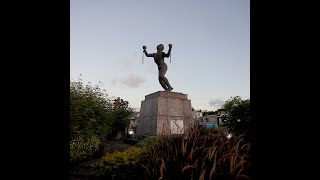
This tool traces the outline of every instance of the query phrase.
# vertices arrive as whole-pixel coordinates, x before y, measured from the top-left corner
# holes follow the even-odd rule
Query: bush
[[[160,144],[161,139],[159,138],[161,137],[155,136],[150,136],[146,137],[141,140],[136,144],[135,145],[135,146],[140,147],[144,147],[148,149],[152,148],[155,145]]]
[[[95,135],[91,137],[86,139],[81,135],[70,141],[70,162],[73,163],[80,162],[91,158],[99,149],[100,142],[99,138]]]
[[[117,151],[113,153],[107,155],[103,157],[101,161],[96,164],[95,170],[95,174],[96,176],[101,178],[102,177],[108,179],[137,179],[143,177],[143,173],[141,163],[146,161],[147,157],[146,156],[146,149],[144,148],[133,147],[131,148],[126,150],[122,152]]]

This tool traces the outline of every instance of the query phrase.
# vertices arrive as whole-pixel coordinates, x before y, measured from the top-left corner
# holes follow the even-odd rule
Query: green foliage
[[[114,104],[107,96],[104,89],[102,91],[98,85],[94,86],[90,85],[90,83],[85,86],[80,79],[79,81],[70,83],[70,134],[72,139],[80,134],[84,135],[85,137],[89,137],[95,134],[103,141],[107,138],[110,138],[116,135],[118,131],[124,130],[124,128],[128,125],[130,121],[130,117],[133,113],[132,109],[128,107],[128,102],[120,98],[116,99]]]
[[[79,136],[70,141],[70,162],[73,162],[71,163],[82,161],[90,158],[94,153],[98,151],[100,142],[99,138],[95,135],[94,135],[91,137],[86,139],[81,135],[79,135]]]
[[[112,128],[112,132],[111,137],[115,137],[117,135],[118,131],[122,131],[123,132],[125,131],[125,127],[129,125],[130,121],[130,118],[133,113],[133,111],[132,109],[127,107],[122,107],[124,108],[114,108],[112,112],[113,118],[116,119],[112,122],[111,126]]]
[[[140,147],[144,147],[148,149],[152,148],[155,145],[157,145],[161,143],[161,140],[159,136],[149,136],[147,137],[146,137],[138,142],[135,146]]]
[[[102,160],[96,164],[95,171],[95,175],[98,177],[104,177],[107,179],[135,179],[140,176],[141,178],[142,174],[142,169],[141,162],[147,161],[146,160],[146,149],[144,148],[133,147],[131,148],[126,150],[122,152],[117,151],[111,154],[108,154],[102,158]]]
[[[70,84],[70,147],[71,145],[70,154],[71,155],[70,162],[76,162],[81,161],[89,158],[96,152],[99,145],[107,139],[115,136],[118,131],[124,130],[125,126],[130,122],[130,116],[133,112],[131,108],[128,107],[128,102],[121,99],[120,104],[116,106],[108,97],[105,91],[101,89],[98,85],[93,86],[91,83],[84,85],[81,79],[75,82],[71,81]]]
[[[224,127],[226,127],[230,129],[230,131],[236,134],[244,134],[248,130],[250,123],[250,99],[244,100],[240,99],[242,98],[238,96],[234,97],[232,97],[228,100],[225,103],[223,107],[225,109],[226,113],[226,114],[223,118],[224,123]]]
[[[235,107],[236,106],[241,104],[243,100],[242,100],[240,96],[234,96],[236,97],[231,97],[227,100],[223,106],[223,108],[227,111],[228,111]]]
[[[213,111],[209,111],[207,112],[203,112],[203,116],[210,115],[214,115],[216,113]]]
[[[110,135],[112,130],[111,126],[114,120],[114,116],[112,114],[113,106],[111,102],[107,97],[103,91],[97,86],[93,86],[88,83],[85,87],[82,81],[72,82],[70,84],[70,131],[71,139],[73,139],[81,134],[86,138],[96,134],[100,140],[104,141],[109,133]]]

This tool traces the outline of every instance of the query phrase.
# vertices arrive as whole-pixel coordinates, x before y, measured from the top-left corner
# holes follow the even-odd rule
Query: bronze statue
[[[167,70],[167,65],[164,61],[164,57],[169,57],[171,53],[172,44],[169,44],[169,49],[167,55],[164,51],[163,53],[164,48],[163,44],[159,44],[157,47],[157,53],[148,54],[146,50],[146,46],[143,46],[143,51],[147,57],[154,57],[154,61],[158,66],[159,74],[158,78],[161,85],[166,91],[169,91],[173,90],[173,89],[170,84],[168,80],[165,76],[165,74]]]

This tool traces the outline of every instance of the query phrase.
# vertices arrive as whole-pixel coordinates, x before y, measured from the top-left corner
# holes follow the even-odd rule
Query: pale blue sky
[[[167,52],[169,43],[173,44],[171,62],[169,57],[165,59],[168,66],[167,76],[174,92],[187,93],[193,108],[211,111],[220,108],[223,103],[232,96],[239,96],[244,99],[250,98],[250,0],[164,0],[160,1],[150,0],[70,0],[70,77],[75,80],[81,73],[83,81],[95,84],[101,81],[100,86],[106,90],[109,96],[120,97],[129,102],[130,107],[139,109],[142,101],[146,95],[163,90],[158,81],[158,72],[157,67],[152,58],[145,57],[142,65],[142,46],[146,44],[148,53],[156,52],[156,46],[161,43],[165,46],[165,52]]]

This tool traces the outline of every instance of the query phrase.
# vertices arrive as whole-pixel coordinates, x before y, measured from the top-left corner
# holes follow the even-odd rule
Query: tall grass
[[[248,169],[250,165],[250,158],[249,153],[250,147],[250,143],[244,141],[243,135],[238,136],[234,136],[230,139],[226,137],[227,129],[223,128],[213,129],[210,130],[201,128],[197,125],[189,131],[180,135],[170,135],[164,134],[160,136],[161,143],[158,143],[149,148],[148,154],[149,160],[145,165],[144,163],[145,169],[146,179],[197,179],[201,180],[202,179],[235,179],[241,176],[246,175],[250,176]]]

